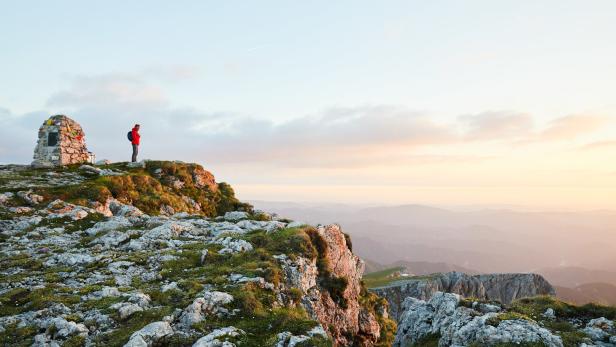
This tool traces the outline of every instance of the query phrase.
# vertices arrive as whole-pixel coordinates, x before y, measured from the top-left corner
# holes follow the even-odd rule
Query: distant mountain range
[[[560,212],[536,212],[503,208],[485,209],[469,208],[453,210],[420,205],[380,206],[252,201],[255,207],[273,212],[309,223],[339,223],[352,236],[354,251],[364,259],[369,259],[366,270],[373,271],[389,267],[405,267],[408,271],[418,275],[440,272],[458,271],[471,274],[501,272],[534,272],[542,275],[557,288],[558,295],[564,299],[579,303],[594,301],[611,302],[610,293],[616,293],[616,271],[616,254],[613,249],[616,242],[616,211]]]
[[[616,240],[616,211],[566,212],[534,212],[505,209],[487,209],[456,211],[420,205],[386,206],[361,206],[338,204],[311,204],[252,201],[256,207],[310,223],[339,223],[352,236],[358,255],[385,264],[402,260],[411,261],[441,262],[453,264],[483,272],[527,272],[542,268],[576,267],[616,272],[616,253],[612,251]]]
[[[576,287],[583,284],[590,283],[606,283],[616,286],[616,272],[597,270],[593,270],[580,267],[556,267],[552,268],[545,268],[537,270],[536,272],[540,273],[554,285],[568,287]]]
[[[587,283],[571,288],[557,286],[555,287],[557,295],[561,300],[570,302],[576,304],[585,304],[591,302],[606,305],[616,305],[616,286],[608,283]]]

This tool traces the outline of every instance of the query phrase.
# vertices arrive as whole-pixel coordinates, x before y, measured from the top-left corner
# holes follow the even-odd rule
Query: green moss
[[[80,304],[80,308],[83,310],[98,309],[104,312],[113,312],[108,308],[114,304],[123,301],[123,297],[106,297],[96,300],[89,300],[84,302]]]
[[[510,305],[510,310],[524,314],[536,320],[542,319],[542,315],[549,307],[554,310],[556,317],[563,319],[566,318],[575,318],[590,319],[598,317],[604,317],[612,320],[616,319],[616,307],[607,306],[595,304],[588,304],[580,306],[573,305],[559,300],[554,297],[548,296],[539,296],[535,297],[521,299],[514,302]]]
[[[297,288],[290,288],[287,293],[287,294],[294,303],[299,303],[301,300],[303,296],[303,294],[301,290]]]
[[[43,264],[40,260],[33,258],[31,255],[24,253],[11,257],[0,259],[0,268],[4,269],[8,269],[17,267],[32,271],[35,270],[39,270],[43,268]]]
[[[169,308],[163,308],[159,309],[155,309],[137,312],[132,315],[118,327],[114,330],[104,334],[98,335],[94,338],[94,344],[98,346],[109,346],[113,347],[118,346],[123,346],[134,332],[153,322],[159,321],[166,315],[170,314],[173,311]]]
[[[387,347],[393,345],[397,328],[397,324],[393,319],[384,317],[382,313],[387,312],[389,306],[387,300],[376,295],[366,289],[365,285],[362,284],[360,296],[359,300],[360,306],[375,317],[380,327],[380,337],[376,344],[377,347]]]
[[[248,218],[248,219],[252,220],[261,221],[269,221],[272,219],[271,216],[265,213],[261,212],[254,212],[256,213],[251,213]]]
[[[266,310],[254,312],[246,311],[242,311],[237,315],[230,318],[216,318],[208,319],[195,325],[194,328],[203,333],[208,333],[215,329],[231,325],[246,332],[246,334],[238,337],[235,343],[239,346],[273,346],[277,340],[277,333],[284,331],[288,331],[295,335],[300,335],[305,334],[318,324],[309,318],[306,312],[300,308],[271,308]],[[314,339],[319,342],[319,346],[328,346],[327,342],[323,339]]]
[[[87,339],[83,336],[76,335],[71,337],[70,337],[61,345],[64,347],[75,347],[84,346]]]
[[[500,313],[497,315],[488,319],[485,324],[491,325],[497,327],[500,323],[500,322],[508,320],[525,320],[529,321],[534,322],[534,320],[527,316],[523,314],[517,312],[513,312],[509,311],[511,312],[506,312]]]
[[[39,310],[45,308],[54,303],[61,303],[68,306],[76,304],[80,301],[80,296],[71,293],[63,288],[56,285],[48,285],[48,286],[30,291],[23,288],[16,288],[9,291],[0,296],[0,316],[12,315],[34,310]]]
[[[303,342],[296,344],[297,347],[332,347],[333,345],[332,341],[323,337],[319,336],[317,337],[313,337]]]
[[[65,315],[64,318],[65,319],[68,321],[78,322],[82,322],[82,320],[81,316],[75,313],[70,313],[72,314]]]
[[[612,320],[616,318],[616,307],[605,306],[594,304],[589,304],[578,306],[567,303],[550,296],[539,296],[537,297],[520,299],[514,302],[510,305],[509,310],[515,312],[531,317],[540,322],[540,324],[561,337],[565,346],[577,346],[584,341],[587,336],[566,320],[573,318],[587,320],[599,317],[605,317]],[[556,319],[547,319],[542,315],[548,308],[552,308],[555,313]]]
[[[5,346],[17,346],[22,347],[31,346],[34,341],[34,337],[38,332],[36,328],[32,326],[18,328],[16,323],[4,327],[4,331],[0,333],[0,345]]]
[[[434,333],[436,334],[430,334],[425,336],[421,338],[415,343],[411,346],[414,347],[438,347],[439,345],[438,343],[441,337],[442,336],[438,333]]]

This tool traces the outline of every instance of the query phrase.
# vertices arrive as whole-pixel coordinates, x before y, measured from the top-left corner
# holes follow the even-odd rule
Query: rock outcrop
[[[285,273],[287,287],[300,289],[302,293],[301,304],[309,313],[313,317],[319,321],[325,329],[333,338],[336,345],[345,346],[358,342],[362,345],[373,345],[380,339],[380,328],[374,313],[359,305],[362,294],[361,279],[364,269],[364,264],[362,260],[351,252],[347,244],[345,236],[338,225],[329,225],[316,228],[316,236],[322,240],[320,257],[328,262],[330,271],[327,278],[323,278],[323,269],[319,269],[317,263],[319,259],[296,258],[292,260],[284,256],[278,257]],[[331,289],[331,285],[340,285],[344,289],[335,288]],[[340,284],[333,283],[340,279]]]
[[[418,277],[400,281],[384,287],[370,289],[377,294],[387,299],[390,309],[390,314],[397,319],[402,313],[402,304],[407,297],[424,300],[428,300],[437,292],[455,293],[465,297],[469,297],[487,300],[494,300],[507,304],[517,299],[541,295],[555,295],[555,289],[540,275],[527,273],[507,274],[468,275],[460,272],[451,272]]]
[[[488,346],[507,343],[517,344],[526,343],[540,343],[548,347],[563,347],[562,339],[533,321],[518,318],[499,321],[500,309],[496,312],[484,312],[468,307],[460,306],[460,296],[456,294],[436,292],[428,302],[410,297],[403,302],[403,312],[400,318],[394,347],[410,346],[416,344],[421,345],[422,338],[431,337],[438,340],[438,346],[466,346],[473,345]]]
[[[123,164],[105,165],[102,171],[75,166],[33,170],[15,166],[0,166],[0,178],[7,184],[0,189],[0,341],[8,345],[104,345],[149,346],[182,345],[232,347],[238,345],[271,346],[351,345],[364,346],[389,345],[393,340],[395,324],[387,318],[387,302],[362,288],[363,262],[350,250],[346,236],[337,225],[314,227],[254,211],[236,200],[230,187],[216,183],[211,175],[197,165],[165,162],[144,162],[143,166],[133,167]],[[182,196],[213,205],[206,209],[193,209],[185,205]],[[176,213],[158,213],[162,204],[184,210]],[[36,175],[51,176],[54,180],[39,180]]]

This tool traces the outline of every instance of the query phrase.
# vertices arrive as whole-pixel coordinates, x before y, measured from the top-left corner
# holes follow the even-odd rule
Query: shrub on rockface
[[[310,239],[314,247],[317,251],[317,259],[316,263],[318,271],[319,277],[318,279],[319,285],[328,291],[333,301],[341,307],[343,308],[347,308],[347,301],[343,294],[348,285],[348,280],[343,277],[338,277],[332,274],[329,260],[326,256],[327,252],[327,243],[319,234],[316,229],[310,228],[305,231],[310,238]]]
[[[385,347],[392,346],[394,341],[397,328],[396,322],[388,316],[388,304],[387,300],[367,290],[366,286],[362,283],[361,287],[360,306],[375,317],[380,327],[380,338],[376,345],[379,347]]]

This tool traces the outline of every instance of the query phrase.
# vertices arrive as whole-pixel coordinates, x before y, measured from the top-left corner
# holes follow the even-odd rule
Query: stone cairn
[[[93,162],[94,158],[93,154],[87,150],[85,143],[85,135],[80,125],[72,119],[64,115],[55,115],[46,120],[39,129],[38,136],[38,141],[34,151],[32,166],[37,167],[47,167],[89,162]]]

